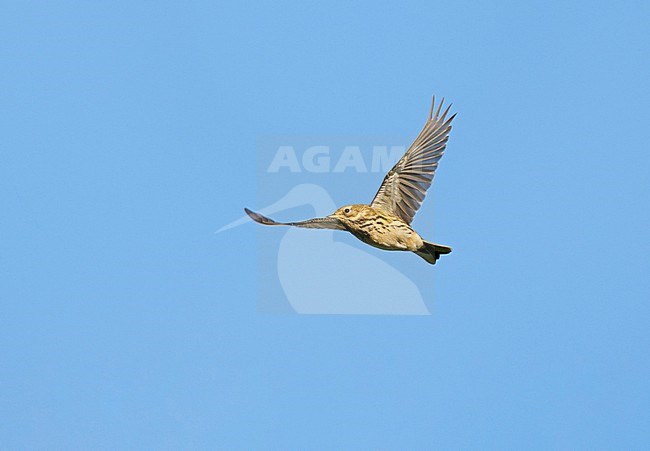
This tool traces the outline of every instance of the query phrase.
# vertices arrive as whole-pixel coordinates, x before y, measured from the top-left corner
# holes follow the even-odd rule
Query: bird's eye
[[[344,214],[345,212],[346,214],[350,212],[350,210],[351,209],[347,208],[344,210]]]

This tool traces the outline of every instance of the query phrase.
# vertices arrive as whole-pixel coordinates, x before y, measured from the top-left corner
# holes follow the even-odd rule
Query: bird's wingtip
[[[261,215],[245,207],[244,206],[244,210],[247,215],[252,219],[257,221],[258,219]]]
[[[271,225],[274,221],[270,219],[259,213],[253,211],[247,208],[244,208],[245,213],[254,221],[258,223],[267,225]]]

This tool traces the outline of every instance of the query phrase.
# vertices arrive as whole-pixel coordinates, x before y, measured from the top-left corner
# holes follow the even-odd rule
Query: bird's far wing
[[[342,230],[346,230],[343,224],[338,219],[330,217],[320,218],[316,218],[304,221],[283,223],[275,221],[258,213],[252,211],[244,207],[245,212],[256,222],[265,225],[273,225],[292,226],[304,228],[327,229]]]
[[[431,184],[440,159],[444,152],[451,128],[451,123],[456,114],[445,120],[451,104],[446,108],[442,115],[439,115],[444,102],[444,97],[435,113],[433,111],[435,100],[434,96],[429,117],[419,135],[403,156],[388,173],[370,205],[374,208],[379,208],[396,215],[409,224],[420,207]]]

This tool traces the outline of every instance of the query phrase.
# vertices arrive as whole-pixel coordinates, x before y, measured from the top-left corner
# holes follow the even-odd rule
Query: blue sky
[[[266,2],[248,6],[235,2],[8,2],[3,3],[0,24],[0,204],[0,444],[13,449],[83,448],[362,449],[482,448],[641,449],[649,446],[650,320],[648,138],[649,8],[647,2],[462,2],[375,4]],[[261,228],[248,224],[217,235],[214,230],[241,216],[243,206],[258,207],[257,139],[266,136],[416,136],[433,94],[447,96],[459,113],[448,149],[415,227],[455,249],[433,268],[412,255],[381,256],[420,281],[430,276],[432,315],[424,317],[272,314],[259,311],[260,278],[276,276],[259,264]],[[342,179],[323,175],[318,183],[361,203],[375,191],[345,193]],[[373,276],[360,271],[363,284]]]

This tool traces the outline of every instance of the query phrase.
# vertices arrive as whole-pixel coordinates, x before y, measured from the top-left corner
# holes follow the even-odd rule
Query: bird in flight
[[[347,205],[340,208],[329,216],[297,222],[278,222],[245,208],[245,212],[256,222],[265,225],[278,225],[320,229],[346,230],[365,243],[384,250],[413,252],[431,264],[435,264],[439,257],[452,251],[450,247],[425,241],[410,225],[417,211],[420,207],[431,184],[440,159],[444,152],[452,128],[451,123],[456,114],[447,119],[451,104],[440,114],[444,101],[444,97],[434,112],[435,98],[434,96],[428,118],[421,132],[403,156],[387,174],[370,205],[361,204]]]

